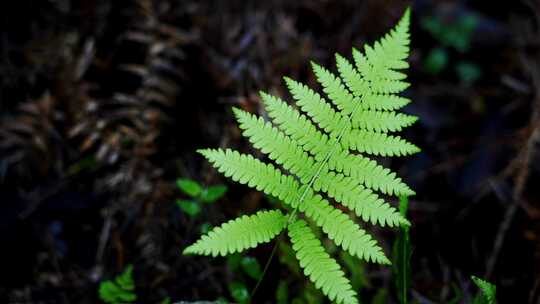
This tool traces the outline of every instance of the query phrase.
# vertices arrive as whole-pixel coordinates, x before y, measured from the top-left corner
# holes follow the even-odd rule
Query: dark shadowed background
[[[424,150],[416,156],[383,161],[397,171],[417,193],[410,205],[413,244],[411,296],[420,303],[468,303],[477,290],[471,283],[470,274],[485,278],[497,285],[500,303],[540,303],[540,195],[539,191],[540,91],[540,5],[534,1],[360,1],[233,1],[143,0],[122,1],[18,0],[0,9],[0,303],[99,303],[98,285],[133,264],[138,303],[227,299],[234,302],[234,291],[253,288],[257,280],[238,267],[238,258],[182,257],[181,250],[197,239],[204,228],[272,204],[266,196],[225,179],[194,151],[206,147],[227,147],[253,151],[241,136],[231,113],[232,105],[260,115],[263,111],[257,91],[262,90],[288,98],[281,77],[285,75],[315,85],[310,59],[333,69],[335,51],[350,58],[351,49],[373,41],[392,28],[408,4],[412,4],[411,88],[405,93],[415,101],[404,109],[421,120],[402,134]],[[289,252],[281,246],[252,303],[326,303],[303,277]],[[363,264],[345,257],[346,269],[365,304],[382,298],[384,303],[396,303],[391,268]],[[215,203],[205,204],[197,215],[189,214],[175,203],[186,196],[175,185],[176,178],[190,178],[204,185],[227,184],[228,192]],[[273,246],[265,245],[247,252],[248,261],[264,265]],[[388,253],[397,234],[390,229],[372,229]]]

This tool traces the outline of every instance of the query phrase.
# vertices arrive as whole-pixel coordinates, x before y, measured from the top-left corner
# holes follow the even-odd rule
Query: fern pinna
[[[265,93],[261,94],[270,122],[238,109],[233,110],[245,137],[276,164],[264,162],[251,156],[229,149],[208,149],[198,151],[222,173],[233,180],[278,198],[287,206],[288,214],[278,210],[262,211],[250,216],[244,215],[212,230],[198,241],[184,250],[184,254],[224,255],[245,250],[269,241],[286,229],[299,262],[305,273],[328,298],[338,303],[357,303],[356,294],[336,261],[326,252],[306,221],[311,221],[342,249],[363,260],[384,264],[391,264],[378,243],[348,215],[331,203],[330,199],[345,206],[365,221],[384,226],[409,226],[408,220],[377,194],[409,196],[415,193],[395,174],[364,155],[385,156],[409,155],[419,151],[418,147],[397,136],[388,134],[412,125],[418,118],[395,111],[410,103],[409,99],[396,95],[409,86],[404,80],[406,75],[398,71],[409,67],[406,61],[409,51],[409,24],[410,14],[408,9],[395,28],[372,46],[366,45],[363,53],[353,48],[354,65],[337,53],[336,59],[339,76],[313,62],[313,70],[328,99],[307,86],[289,78],[284,80],[297,106],[292,107],[279,98]]]

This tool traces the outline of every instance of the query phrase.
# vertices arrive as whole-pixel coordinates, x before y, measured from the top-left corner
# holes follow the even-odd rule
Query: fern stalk
[[[397,239],[394,245],[394,257],[395,261],[393,269],[398,299],[401,304],[407,304],[408,302],[407,296],[410,283],[410,260],[412,252],[411,247],[409,233],[409,227],[400,227],[400,231]],[[399,208],[401,215],[406,216],[408,209],[409,201],[407,196],[401,196],[400,201]]]
[[[323,168],[328,162],[328,161],[335,151],[337,146],[338,145],[334,145],[330,151],[327,154],[323,160],[318,168],[316,173],[311,179],[307,187],[306,187],[299,200],[299,204],[300,206],[307,194],[309,189],[313,186],[313,184],[315,181],[319,176]],[[298,208],[294,208],[290,215],[288,219],[288,224],[291,224],[292,221],[295,217]],[[340,132],[336,140],[338,142],[339,142],[343,135],[347,127],[343,127]],[[360,105],[360,103],[356,103],[353,111],[351,115],[352,117]]]

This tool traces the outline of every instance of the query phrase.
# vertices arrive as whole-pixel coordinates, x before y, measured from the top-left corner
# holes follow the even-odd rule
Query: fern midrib
[[[293,211],[289,215],[287,221],[287,225],[280,235],[285,231],[292,222],[296,215],[298,209],[305,199],[309,191],[312,187],[314,183],[319,176],[324,166],[328,161],[335,151],[338,144],[339,144],[342,137],[348,127],[352,126],[351,118],[357,111],[360,107],[361,103],[361,99],[356,104],[352,112],[347,116],[349,124],[344,126],[340,131],[337,138],[336,137],[337,144],[333,146],[331,150],[327,154],[321,163],[314,176],[310,180],[310,181],[300,197],[297,207],[293,207]],[[257,290],[265,275],[269,265],[276,251],[277,245],[279,241],[279,236],[278,239],[274,245],[271,254],[266,263],[263,271],[254,288],[250,294],[250,299]]]
[[[407,285],[408,273],[407,269],[408,257],[408,250],[407,246],[409,241],[409,227],[401,227],[400,231],[402,239],[402,246],[397,249],[403,251],[398,255],[401,259],[400,264],[401,268],[400,275],[402,276],[401,281],[400,291],[403,304],[408,304],[407,297]],[[400,199],[400,212],[402,216],[406,217],[408,206],[408,197],[403,195]]]
[[[307,186],[300,197],[298,205],[293,210],[289,216],[287,223],[288,226],[292,221],[298,210],[298,208],[303,202],[308,192],[312,187],[317,178],[319,177],[322,170],[325,165],[336,150],[337,145],[339,145],[342,137],[347,129],[352,125],[351,119],[359,108],[361,104],[361,98],[356,104],[353,110],[350,114],[346,116],[349,124],[344,125],[340,131],[336,140],[337,144],[333,146],[331,150],[327,154],[321,163],[318,169],[315,174],[311,179]]]

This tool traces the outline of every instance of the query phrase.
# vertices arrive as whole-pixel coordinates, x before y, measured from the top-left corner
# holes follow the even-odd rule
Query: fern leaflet
[[[184,254],[200,254],[216,256],[221,255],[223,256],[255,247],[259,244],[270,241],[285,228],[287,218],[278,210],[273,210],[269,211],[261,211],[251,216],[245,215],[230,221],[214,229],[204,236],[197,242],[184,250]]]
[[[292,246],[300,263],[300,265],[304,270],[305,275],[309,276],[317,288],[322,290],[331,300],[340,303],[357,303],[356,295],[351,286],[337,262],[328,255],[321,243],[303,220],[297,220],[288,226],[288,233],[291,240]]]

